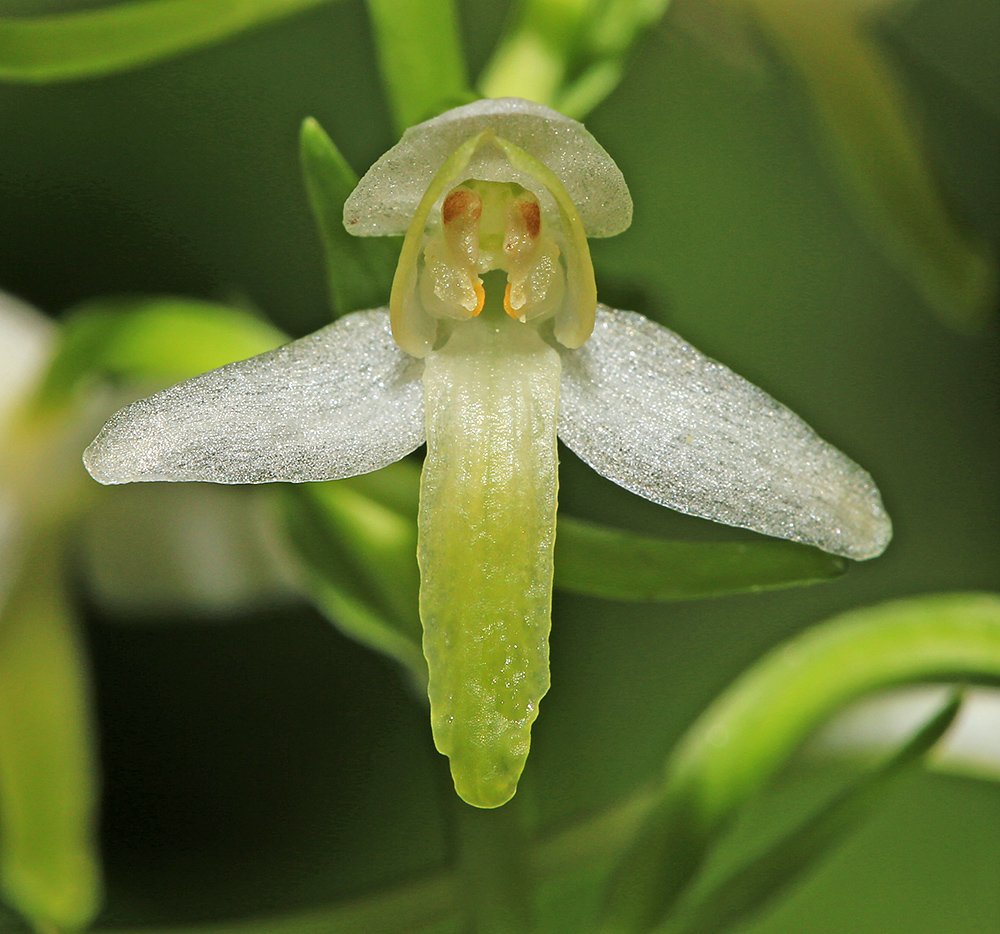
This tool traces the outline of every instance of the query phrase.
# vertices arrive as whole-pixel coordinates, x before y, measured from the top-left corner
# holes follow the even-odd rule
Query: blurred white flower
[[[811,749],[821,754],[878,754],[899,747],[941,708],[954,688],[942,685],[926,685],[896,689],[857,703],[837,717],[814,738]],[[982,687],[966,689],[962,707],[954,723],[928,756],[928,764],[937,769],[993,779],[1000,778],[1000,690]]]

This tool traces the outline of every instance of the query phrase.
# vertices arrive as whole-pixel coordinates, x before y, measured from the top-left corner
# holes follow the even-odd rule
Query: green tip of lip
[[[462,755],[451,760],[451,771],[456,791],[460,798],[468,804],[481,809],[492,809],[504,805],[514,796],[524,763],[523,759],[516,763],[497,762],[494,757]]]

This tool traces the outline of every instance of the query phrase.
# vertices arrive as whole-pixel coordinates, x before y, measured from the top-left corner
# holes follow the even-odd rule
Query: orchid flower
[[[768,395],[649,319],[598,304],[587,238],[615,235],[630,224],[632,207],[627,185],[613,160],[581,124],[545,107],[516,98],[478,101],[411,128],[368,172],[345,204],[345,227],[361,237],[405,234],[388,307],[354,313],[282,348],[204,374],[128,406],[110,420],[84,455],[87,468],[102,484],[139,481],[298,482],[344,478],[379,469],[427,443],[419,506],[420,602],[434,743],[449,759],[457,792],[479,808],[500,806],[513,795],[528,752],[531,727],[549,685],[548,653],[557,489],[557,437],[602,475],[645,498],[679,511],[805,543],[857,560],[883,552],[892,530],[871,477]]]

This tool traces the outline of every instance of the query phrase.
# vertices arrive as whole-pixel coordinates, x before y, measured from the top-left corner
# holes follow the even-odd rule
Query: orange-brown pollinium
[[[482,199],[474,192],[465,188],[456,188],[446,197],[442,207],[442,221],[445,226],[453,225],[459,219],[465,221],[478,221],[482,212]]]
[[[478,236],[478,226],[483,210],[482,198],[477,192],[464,187],[458,187],[448,194],[442,205],[442,222],[446,232],[452,242],[474,239]],[[485,292],[481,282],[474,273],[470,277],[477,301],[475,308],[471,313],[474,317],[479,315],[485,305]]]
[[[522,201],[519,206],[520,213],[524,222],[526,233],[530,239],[535,239],[539,236],[541,223],[540,205],[535,201]]]

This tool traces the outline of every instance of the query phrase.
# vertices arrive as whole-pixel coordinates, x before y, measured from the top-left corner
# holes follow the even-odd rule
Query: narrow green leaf
[[[347,486],[359,492],[388,509],[395,511],[415,527],[417,520],[421,469],[419,465],[411,460],[405,459],[377,471],[351,478],[342,482]]]
[[[798,827],[694,900],[684,902],[661,930],[661,934],[718,934],[737,924],[745,923],[767,906],[772,900],[809,871],[880,806],[900,773],[919,762],[951,726],[961,706],[961,693],[955,693],[948,702],[884,763],[854,782]]]
[[[802,82],[835,168],[846,183],[860,211],[892,259],[943,321],[962,331],[976,330],[996,302],[997,274],[995,258],[984,240],[963,226],[954,215],[939,182],[912,106],[887,56],[848,3],[803,4],[796,0],[751,0],[758,22]]]
[[[312,211],[324,250],[332,306],[337,317],[352,311],[378,307],[387,303],[399,250],[397,238],[363,238],[348,234],[343,221],[344,201],[357,185],[358,177],[316,120],[309,118],[302,123],[300,138],[300,157]]]
[[[556,108],[580,120],[585,116],[616,88],[624,75],[632,51],[648,30],[661,19],[671,0],[596,0],[594,14],[585,20],[577,58],[578,64],[575,72],[561,93]]]
[[[416,521],[406,518],[350,485],[350,480],[290,487],[282,489],[290,540],[306,571],[306,586],[317,606],[345,635],[396,660],[410,672],[416,684],[426,686],[426,667],[421,646],[421,631],[418,609],[419,580],[416,559]]]
[[[87,78],[147,65],[174,55],[216,43],[246,29],[317,5],[327,0],[133,0],[104,8],[29,18],[0,18],[0,80],[31,82],[36,83]]]
[[[797,543],[767,540],[748,542],[691,542],[651,538],[587,523],[565,516],[560,516],[555,551],[555,587],[573,592],[619,600],[683,600],[809,584],[837,577],[847,570],[846,560]]]
[[[189,377],[232,361],[253,356],[283,343],[288,337],[265,321],[242,310],[203,301],[170,297],[96,299],[75,308],[64,319],[61,342],[39,391],[38,402],[50,405],[66,401],[80,381],[90,376],[168,381]]]
[[[582,23],[590,10],[593,0],[522,0],[511,28],[501,41],[479,79],[479,86],[483,97],[520,97],[555,107],[564,86],[575,55],[575,47]]]
[[[382,76],[397,130],[400,134],[409,126],[430,118],[452,107],[472,101],[476,97],[469,88],[457,17],[452,0],[367,0]]]
[[[558,518],[555,551],[555,587],[572,592],[617,600],[669,600],[696,599],[817,583],[837,577],[847,570],[848,561],[796,543],[766,540],[747,542],[692,542],[654,538],[591,523],[562,514]],[[421,471],[414,462],[406,459],[385,469],[343,482],[415,524]]]
[[[96,843],[97,772],[85,655],[64,591],[60,555],[53,541],[44,541],[29,549],[20,574],[0,611],[0,888],[4,898],[40,931],[74,931],[86,927],[97,913],[102,895]]]
[[[624,72],[627,57],[639,37],[663,15],[670,0],[524,0],[511,28],[501,41],[480,79],[480,87],[484,97],[516,96],[539,101],[580,120],[617,86]]]
[[[831,714],[865,694],[894,685],[932,680],[992,683],[1000,682],[1000,597],[990,594],[948,594],[908,599],[846,613],[808,631],[773,651],[745,673],[706,710],[677,746],[669,759],[660,797],[645,828],[616,871],[609,890],[606,931],[621,934],[650,930],[677,900],[702,863],[710,847],[731,819],[776,773],[811,732]]]
[[[796,543],[766,540],[747,542],[692,542],[654,538],[591,523],[562,514],[558,518],[555,552],[555,587],[584,595],[623,600],[666,600],[695,599],[816,583],[837,577],[847,570],[848,561]],[[413,461],[402,461],[379,471],[344,482],[415,523],[421,470]]]

